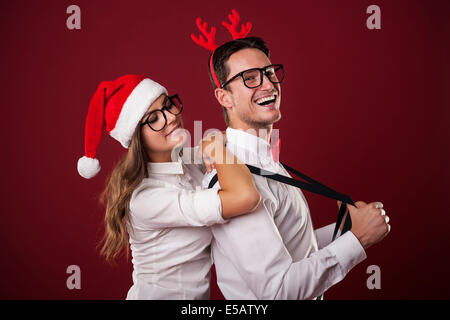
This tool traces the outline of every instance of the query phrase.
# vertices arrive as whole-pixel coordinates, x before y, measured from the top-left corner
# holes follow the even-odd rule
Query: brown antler
[[[211,31],[207,32],[208,26],[207,22],[202,22],[201,18],[197,18],[196,23],[198,28],[203,34],[206,38],[207,40],[206,42],[202,35],[198,37],[191,33],[191,37],[194,42],[210,51],[214,51],[218,46],[215,41],[215,35],[216,31],[215,27],[211,27]]]
[[[238,13],[234,8],[231,13],[233,14],[228,14],[228,17],[231,23],[231,25],[223,20],[222,25],[226,27],[231,34],[234,40],[235,39],[244,38],[249,32],[251,30],[252,24],[248,21],[245,26],[243,23],[241,26],[241,30],[239,33],[238,29],[237,31],[240,18],[239,14]]]

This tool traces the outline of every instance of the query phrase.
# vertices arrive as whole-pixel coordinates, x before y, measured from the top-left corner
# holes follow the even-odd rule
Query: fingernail
[[[381,202],[377,202],[375,206],[378,210],[379,209],[383,208],[383,204]]]

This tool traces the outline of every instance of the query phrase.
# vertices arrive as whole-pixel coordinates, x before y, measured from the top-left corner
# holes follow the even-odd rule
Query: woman
[[[143,76],[127,75],[114,81],[102,82],[91,100],[86,122],[85,155],[78,162],[78,171],[84,178],[92,178],[101,169],[95,155],[102,133],[103,123],[110,135],[121,143],[128,151],[113,170],[102,196],[106,200],[105,233],[101,252],[109,261],[124,251],[128,252],[128,240],[132,251],[133,275],[133,284],[126,299],[205,299],[209,297],[210,244],[212,236],[208,226],[217,223],[225,223],[228,218],[252,211],[259,203],[260,197],[248,168],[227,152],[220,137],[202,142],[203,157],[208,159],[207,166],[209,170],[215,166],[222,190],[200,190],[203,173],[198,165],[184,163],[178,154],[184,136],[179,132],[183,128],[181,99],[176,95],[168,96],[166,88]],[[234,161],[234,165],[223,164],[220,160],[221,154]]]

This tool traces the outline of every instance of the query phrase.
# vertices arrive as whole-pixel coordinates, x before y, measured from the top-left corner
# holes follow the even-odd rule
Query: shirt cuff
[[[214,224],[220,223],[224,223],[228,220],[223,219],[222,214],[222,206],[220,197],[218,194],[218,189],[208,189],[197,193],[197,198],[193,201],[197,207],[196,211],[200,214],[206,226],[210,226]]]
[[[361,244],[354,234],[350,231],[348,231],[331,243],[327,247],[336,257],[343,271],[344,275],[348,273],[352,268],[367,258],[365,251]]]

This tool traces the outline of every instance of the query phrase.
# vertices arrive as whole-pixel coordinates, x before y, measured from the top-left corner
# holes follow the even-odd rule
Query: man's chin
[[[264,127],[268,127],[279,121],[281,118],[281,113],[279,112],[270,117],[267,117],[267,115],[264,117],[259,118],[261,119],[255,120],[257,119],[248,121],[246,122],[253,127],[257,127],[261,128]]]
[[[271,123],[273,124],[279,121],[280,119],[281,121],[281,117],[282,117],[280,112],[279,111],[277,118]]]
[[[269,125],[273,124],[277,122],[281,119],[281,111],[280,113],[279,109],[275,109],[273,110],[272,111],[273,115],[272,113],[270,116],[266,114],[261,121],[266,123]]]

